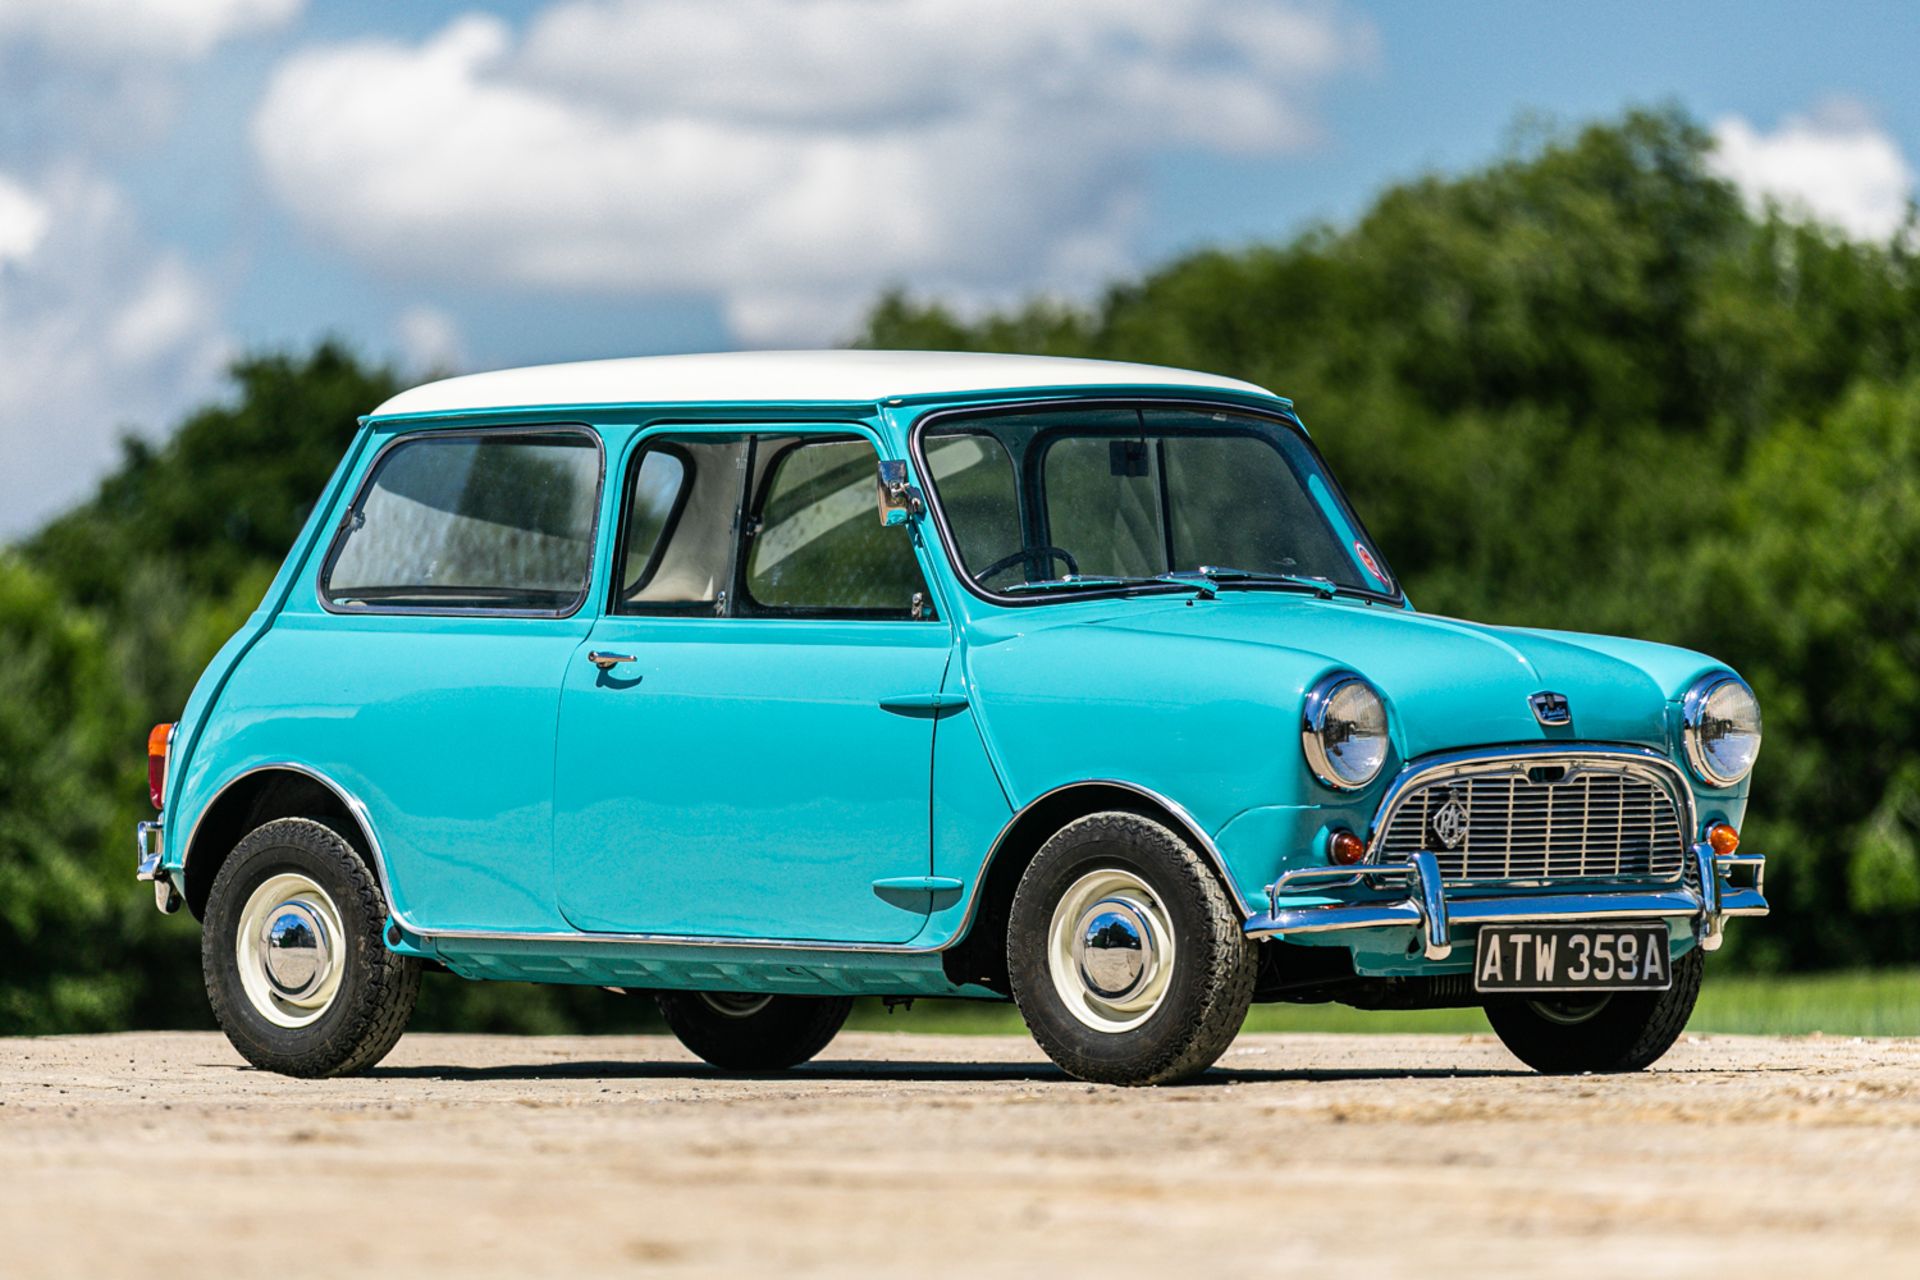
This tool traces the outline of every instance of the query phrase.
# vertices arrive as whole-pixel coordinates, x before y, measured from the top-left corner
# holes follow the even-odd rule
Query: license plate
[[[1667,926],[1664,922],[1606,925],[1542,925],[1484,926],[1478,931],[1474,976],[1475,991],[1492,993],[1666,990],[1672,985]]]

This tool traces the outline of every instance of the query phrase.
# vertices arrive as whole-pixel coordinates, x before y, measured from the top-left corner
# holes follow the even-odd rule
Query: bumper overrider
[[[1256,939],[1355,930],[1405,928],[1415,930],[1425,958],[1436,961],[1449,958],[1455,926],[1677,918],[1689,920],[1703,950],[1718,949],[1723,939],[1724,922],[1728,917],[1763,916],[1770,910],[1763,894],[1764,856],[1740,853],[1719,855],[1704,841],[1689,848],[1687,874],[1680,883],[1650,888],[1628,887],[1585,890],[1487,892],[1479,889],[1447,891],[1435,853],[1421,849],[1401,861],[1289,870],[1268,888],[1270,910],[1247,921],[1246,934]],[[1311,895],[1335,900],[1302,905],[1280,905],[1284,899]],[[1339,901],[1343,892],[1363,901]]]
[[[171,872],[162,865],[163,847],[163,823],[157,820],[137,822],[135,832],[136,856],[136,879],[153,883],[156,907],[164,914],[176,913],[182,904],[180,894],[172,882]]]

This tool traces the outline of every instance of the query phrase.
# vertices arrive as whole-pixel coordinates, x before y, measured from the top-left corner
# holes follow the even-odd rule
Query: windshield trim
[[[1340,587],[1338,595],[1405,606],[1406,600],[1401,580],[1345,495],[1345,490],[1298,419],[1285,410],[1250,405],[1238,400],[1162,395],[1115,396],[1108,394],[1089,397],[1047,397],[937,410],[918,418],[909,433],[908,448],[948,565],[966,592],[992,605],[1007,608],[1028,608],[1089,599],[1184,593],[1189,590],[1176,582],[1090,585],[1082,591],[1069,589],[1029,594],[1004,594],[981,586],[965,568],[925,455],[924,438],[930,428],[945,421],[995,417],[1011,413],[1057,409],[1107,409],[1179,407],[1231,412],[1277,424],[1294,433],[1319,468],[1331,497],[1379,562],[1392,585],[1391,593],[1359,587]],[[1239,589],[1290,590],[1276,585],[1235,583]]]

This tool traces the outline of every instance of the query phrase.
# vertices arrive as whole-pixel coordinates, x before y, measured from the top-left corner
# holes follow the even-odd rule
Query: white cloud
[[[14,236],[15,253],[0,257],[0,457],[0,538],[16,536],[83,495],[116,456],[116,439],[126,428],[168,425],[179,412],[213,393],[229,353],[209,290],[179,257],[148,244],[116,187],[71,166],[34,183],[0,173],[0,242],[23,223],[6,213],[9,204],[38,211],[40,230],[32,236]]]
[[[396,318],[395,333],[402,358],[410,369],[421,374],[440,374],[459,371],[467,362],[462,337],[455,319],[443,309],[425,305],[416,305],[406,309]]]
[[[1371,56],[1371,31],[1326,9],[1253,0],[1048,0],[900,0],[566,0],[539,14],[519,39],[497,19],[468,15],[418,46],[375,40],[306,51],[279,68],[252,126],[256,151],[273,189],[307,228],[386,270],[422,277],[619,294],[714,294],[746,341],[824,341],[845,334],[877,287],[896,280],[976,299],[1039,289],[1082,291],[1126,266],[1148,159],[1175,146],[1267,156],[1302,148],[1315,138],[1310,95],[1329,76]]]
[[[1716,148],[1711,162],[1716,171],[1733,182],[1757,209],[1770,199],[1792,214],[1822,221],[1857,239],[1885,240],[1902,227],[1917,175],[1897,142],[1857,106],[1836,101],[1810,116],[1787,116],[1772,133],[1761,132],[1741,116],[1725,116],[1714,124]]]
[[[46,234],[50,221],[50,213],[46,205],[23,186],[0,174],[0,268],[4,268],[10,261],[23,261],[32,255]]]
[[[5,0],[0,6],[0,43],[10,39],[37,46],[54,55],[77,61],[114,62],[135,59],[185,61],[200,58],[225,39],[278,27],[298,13],[305,0]]]

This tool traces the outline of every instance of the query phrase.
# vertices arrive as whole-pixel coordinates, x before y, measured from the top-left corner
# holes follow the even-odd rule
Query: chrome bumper
[[[1767,915],[1769,908],[1763,894],[1764,856],[1740,854],[1718,856],[1703,842],[1690,849],[1690,871],[1699,888],[1683,883],[1667,887],[1448,896],[1433,853],[1420,850],[1405,862],[1293,869],[1268,888],[1270,910],[1247,921],[1246,933],[1253,938],[1350,930],[1403,927],[1417,929],[1428,960],[1445,960],[1452,951],[1451,929],[1469,925],[1684,917],[1692,920],[1703,950],[1719,948],[1726,918]],[[1404,899],[1280,906],[1284,897],[1356,888],[1376,890],[1405,888]],[[1741,871],[1751,873],[1751,884],[1735,885],[1732,878]]]
[[[170,872],[162,866],[162,849],[163,821],[138,821],[135,833],[137,862],[136,867],[136,880],[153,883],[156,907],[164,914],[173,914],[182,904],[181,897],[172,883]]]

